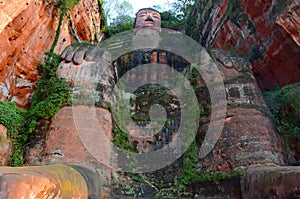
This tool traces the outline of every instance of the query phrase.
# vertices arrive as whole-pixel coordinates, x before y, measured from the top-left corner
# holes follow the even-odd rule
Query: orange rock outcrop
[[[270,90],[275,90],[278,86],[280,87],[300,81],[300,36],[299,32],[300,24],[300,8],[299,0],[293,0],[288,4],[279,0],[249,0],[233,1],[225,0],[215,1],[211,5],[208,1],[201,1],[203,5],[196,5],[192,13],[193,17],[189,25],[191,28],[186,32],[191,36],[200,42],[203,46],[226,50],[239,54],[243,54],[247,57],[252,57],[254,75],[261,89],[265,91]],[[273,10],[277,9],[277,13]],[[204,9],[206,3],[207,7]]]
[[[18,0],[14,1],[0,1],[0,15],[1,19],[0,30],[0,86],[0,100],[7,101],[14,101],[19,107],[28,107],[35,89],[36,84],[40,75],[37,65],[42,64],[45,56],[44,52],[49,51],[54,39],[55,33],[58,27],[59,11],[54,5],[45,1],[33,0]],[[75,7],[64,19],[62,26],[58,44],[55,49],[55,53],[61,53],[65,47],[76,41],[87,41],[90,43],[96,43],[103,38],[101,30],[103,14],[99,12],[100,5],[97,0],[89,0],[85,1],[81,0]]]

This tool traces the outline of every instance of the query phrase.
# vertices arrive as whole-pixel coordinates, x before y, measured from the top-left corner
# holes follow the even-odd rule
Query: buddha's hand
[[[66,62],[67,63],[71,62],[75,64],[75,65],[79,65],[83,63],[83,61],[94,61],[99,62],[97,61],[103,60],[109,63],[111,63],[111,56],[109,52],[102,49],[98,46],[93,44],[74,44],[69,46],[62,52],[61,57],[62,61]]]

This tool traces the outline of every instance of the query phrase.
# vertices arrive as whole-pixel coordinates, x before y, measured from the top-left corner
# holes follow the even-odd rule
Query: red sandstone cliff
[[[1,50],[0,57],[0,100],[17,102],[17,106],[26,107],[30,104],[30,100],[35,89],[36,83],[39,77],[38,65],[43,62],[45,52],[49,50],[53,42],[59,19],[59,10],[52,4],[46,3],[46,1],[32,0],[16,0],[12,1],[0,1],[0,15],[1,19],[0,28],[0,46]],[[75,7],[64,19],[58,44],[55,49],[55,53],[59,53],[68,45],[76,41],[87,41],[90,43],[96,43],[102,39],[103,35],[101,31],[103,16],[99,11],[101,6],[97,0],[81,0]]]
[[[293,0],[286,6],[286,1],[274,0],[218,0],[216,1],[206,0],[197,2],[188,23],[187,33],[203,45],[209,47],[229,50],[236,53],[240,53],[250,57],[253,64],[253,71],[257,81],[263,90],[274,90],[278,84],[281,88],[282,86],[300,81],[300,36],[299,32],[300,24],[300,0]]]

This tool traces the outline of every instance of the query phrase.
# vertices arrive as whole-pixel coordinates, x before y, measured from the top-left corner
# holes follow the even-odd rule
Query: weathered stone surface
[[[16,102],[18,106],[27,107],[29,104],[35,88],[35,86],[40,74],[37,68],[38,64],[42,63],[44,58],[44,52],[49,50],[53,42],[55,33],[58,25],[59,11],[52,4],[45,1],[32,0],[22,1],[3,1],[0,5],[0,14],[1,18],[0,33],[1,48],[0,59],[0,100]],[[102,24],[102,13],[99,13],[99,5],[97,0],[89,0],[87,1],[80,1],[73,11],[64,19],[58,44],[55,49],[55,52],[60,53],[68,45],[75,41],[81,41],[85,40],[91,43],[97,43],[103,36],[100,27]]]
[[[289,85],[275,91],[265,93],[265,99],[267,104],[270,108],[272,115],[274,119],[274,122],[278,129],[280,133],[284,138],[287,144],[291,151],[291,155],[296,161],[300,161],[300,144],[299,146],[300,138],[300,82],[295,84]],[[291,164],[293,164],[294,160],[291,160]]]
[[[10,160],[11,154],[11,140],[7,138],[7,128],[1,124],[0,125],[0,166],[7,166]]]
[[[50,165],[52,166],[34,167],[23,167],[18,168],[6,167],[0,167],[0,197],[9,199],[16,198],[88,198],[89,194],[88,189],[86,182],[84,178],[78,171],[73,168],[69,166],[63,165]]]
[[[51,120],[50,118],[40,121],[36,130],[30,138],[30,142],[26,148],[24,154],[24,162],[26,166],[46,165],[60,163],[66,163],[86,167],[97,174],[97,179],[99,179],[101,183],[101,198],[108,198],[110,191],[110,183],[112,170],[109,163],[111,157],[110,140],[112,140],[112,119],[109,111],[101,108],[93,108],[86,106],[75,106],[71,107],[63,107]],[[105,134],[105,139],[97,141],[98,145],[94,148],[101,155],[96,158],[90,152],[91,147],[87,148],[87,141],[83,144],[81,136],[95,135],[97,129],[92,125],[99,125]],[[95,140],[91,137],[90,143],[94,144]],[[97,117],[92,117],[92,112]],[[84,125],[85,129],[79,129]],[[103,160],[99,159],[98,157],[103,157]],[[81,131],[81,135],[79,135],[78,131]],[[93,184],[88,184],[88,186],[93,186]],[[94,198],[98,199],[99,197]]]
[[[200,160],[201,169],[206,172],[215,171],[225,172],[230,171],[240,166],[245,166],[265,162],[273,163],[284,166],[287,162],[287,154],[281,137],[276,130],[271,120],[268,115],[268,109],[265,103],[251,71],[251,65],[242,58],[238,58],[223,51],[214,50],[212,52],[217,62],[220,72],[224,78],[225,88],[227,96],[227,109],[225,123],[222,133],[216,145],[210,154],[206,157]],[[204,119],[201,126],[199,136],[206,132],[207,128],[207,124]],[[226,57],[226,65],[224,61]]]
[[[296,198],[294,199],[300,198],[300,169],[298,166],[292,167],[264,166],[251,166],[247,171],[241,182],[242,196],[243,199],[264,198],[274,198],[287,199]]]
[[[45,135],[45,137],[41,137],[42,142],[38,142],[33,147],[32,145],[26,149],[24,160],[25,158],[25,164],[30,165],[41,165],[57,163],[86,163],[97,162],[82,143],[79,135],[77,127],[82,124],[76,124],[73,116],[74,112],[81,113],[79,121],[78,119],[75,121],[87,125],[87,131],[89,131],[89,125],[91,120],[95,120],[95,124],[99,124],[105,131],[108,140],[112,140],[112,123],[111,116],[110,112],[104,109],[98,108],[94,110],[96,112],[97,118],[91,118],[91,115],[88,115],[91,109],[87,106],[77,106],[73,107],[63,107],[54,117]]]
[[[277,84],[281,87],[288,84],[295,83],[300,81],[299,59],[300,47],[298,42],[299,38],[299,20],[300,12],[298,0],[293,0],[288,7],[277,19],[270,19],[269,15],[272,8],[277,1],[270,0],[262,1],[243,0],[240,5],[231,3],[234,1],[225,0],[212,2],[207,0],[200,3],[194,8],[190,22],[190,30],[186,32],[204,46],[212,46],[213,48],[229,50],[249,56],[252,55],[253,67],[253,71],[259,85],[262,90],[275,90]],[[231,10],[228,8],[234,8]]]
[[[108,109],[111,105],[114,98],[113,95],[113,91],[115,84],[116,80],[116,76],[115,71],[110,62],[105,61],[103,59],[100,61],[84,61],[80,65],[76,65],[71,62],[67,63],[66,61],[61,62],[57,70],[58,75],[66,80],[72,89],[72,103],[78,105],[89,105],[96,106]]]
[[[289,33],[297,44],[300,46],[300,38],[299,34],[300,24],[300,1],[298,0],[293,0],[286,10],[280,14],[278,18],[276,19],[276,23],[286,30],[285,31]]]

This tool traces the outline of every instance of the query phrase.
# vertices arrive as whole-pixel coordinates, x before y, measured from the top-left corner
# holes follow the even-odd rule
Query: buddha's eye
[[[138,13],[140,14],[137,16],[142,17],[146,16],[146,13],[144,12],[140,12],[142,13]]]

